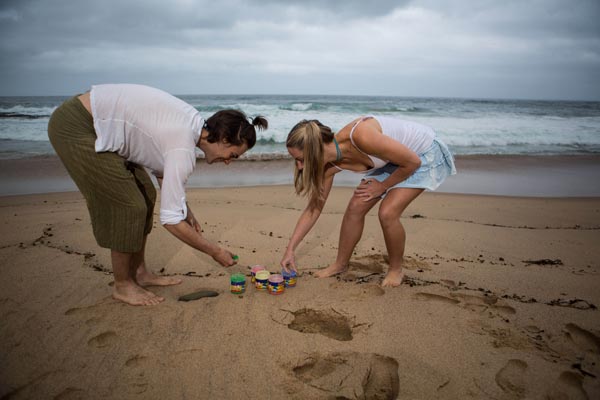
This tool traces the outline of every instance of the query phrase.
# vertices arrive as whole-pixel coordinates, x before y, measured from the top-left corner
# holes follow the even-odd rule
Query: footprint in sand
[[[414,259],[409,257],[405,257],[404,259],[403,268],[410,270],[431,270],[431,266],[426,262]]]
[[[502,390],[513,398],[521,399],[526,397],[526,389],[525,374],[527,371],[528,366],[526,362],[518,359],[510,359],[507,363],[495,376],[495,381]]]
[[[99,318],[94,317],[87,319],[85,322],[85,324],[89,326],[93,326],[98,325],[102,320]]]
[[[128,380],[127,389],[126,389],[128,393],[137,395],[145,393],[151,386],[145,376],[144,371],[148,368],[154,368],[152,364],[151,358],[137,354],[135,354],[127,359],[125,363],[126,370],[130,377]]]
[[[565,333],[568,338],[580,349],[586,352],[590,352],[597,355],[600,354],[600,337],[589,331],[578,326],[577,324],[570,323],[565,326]]]
[[[378,285],[374,284],[355,285],[355,284],[350,285],[350,284],[339,282],[335,282],[329,285],[329,287],[334,290],[338,290],[346,296],[360,299],[381,296],[385,294],[385,290]]]
[[[452,293],[451,295],[452,297],[460,300],[467,308],[471,308],[475,311],[482,311],[488,308],[492,308],[504,314],[516,314],[516,310],[500,301],[496,296],[478,296],[461,293]]]
[[[53,400],[64,400],[79,399],[83,399],[87,397],[84,390],[78,388],[68,387],[65,389],[53,398]]]
[[[387,263],[386,258],[382,255],[370,255],[357,258],[357,261],[349,261],[349,270],[354,271],[366,273],[384,273],[384,268]]]
[[[415,298],[419,300],[430,301],[440,302],[450,304],[457,304],[461,301],[448,297],[431,293],[421,292],[415,294]]]
[[[147,382],[143,381],[137,381],[131,383],[128,388],[128,392],[137,395],[145,393],[148,389],[149,385]]]
[[[100,302],[100,303],[87,306],[70,308],[64,312],[65,317],[66,316],[73,316],[83,314],[88,314],[95,311],[95,310],[99,310],[103,309],[106,305],[108,303],[102,302]]]
[[[85,315],[89,314],[91,307],[97,307],[95,306],[88,307],[84,307],[78,308],[80,307],[72,308],[68,309],[64,314],[66,316],[72,316]],[[102,319],[98,316],[93,316],[87,319],[83,322],[88,326],[92,327],[97,325],[101,323]]]
[[[136,354],[128,359],[125,363],[126,367],[131,367],[133,368],[145,365],[149,361],[148,357],[143,356],[139,355]]]
[[[348,265],[348,270],[338,276],[338,280],[346,282],[352,282],[356,281],[363,283],[381,279],[387,269],[388,263],[389,265],[388,257],[384,255],[370,255],[366,256],[360,257],[355,261],[350,261]],[[432,269],[427,263],[409,258],[404,259],[403,267],[408,270],[419,270],[419,271]]]
[[[348,265],[348,270],[342,273],[338,277],[339,280],[347,282],[361,281],[362,282],[368,282],[374,279],[378,279],[384,274],[384,265],[375,260],[368,260],[365,262],[351,261]],[[364,259],[370,257],[362,257]]]
[[[563,371],[558,379],[549,390],[546,396],[547,400],[561,400],[565,399],[576,400],[587,400],[591,398],[583,388],[583,377],[576,373],[569,371]]]
[[[419,300],[443,302],[444,303],[458,305],[471,311],[482,312],[490,308],[504,314],[516,314],[516,310],[500,301],[496,296],[479,296],[460,293],[451,293],[449,297],[447,296],[424,292],[415,293],[415,298]]]
[[[88,345],[94,347],[99,348],[103,348],[109,346],[116,341],[117,337],[116,333],[112,331],[107,331],[96,336],[92,338],[88,341]]]
[[[369,255],[357,258],[357,261],[352,261],[349,263],[350,269],[357,269],[365,272],[378,273],[383,273],[389,263],[389,258],[385,255],[378,254],[374,255]],[[430,270],[431,266],[427,263],[408,256],[404,258],[403,264],[403,268],[410,270],[416,270],[420,269],[425,270]]]
[[[65,311],[64,315],[68,316],[75,315],[79,313],[84,309],[81,308],[71,308],[66,311]]]
[[[302,309],[292,313],[294,317],[293,321],[288,324],[288,328],[304,333],[317,333],[330,338],[340,341],[350,341],[353,337],[352,325],[349,319],[345,316],[334,311],[322,311],[310,309]]]
[[[396,399],[399,393],[399,387],[398,362],[392,358],[372,353],[364,354],[352,352],[341,352],[327,355],[314,354],[305,359],[292,369],[294,376],[305,384],[322,392],[327,398],[344,399]]]

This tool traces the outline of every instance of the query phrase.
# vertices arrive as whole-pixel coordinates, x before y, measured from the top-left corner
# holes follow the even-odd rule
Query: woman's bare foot
[[[344,272],[349,268],[345,265],[339,265],[334,263],[326,268],[319,271],[315,273],[315,276],[319,278],[324,278],[333,276],[340,273]]]
[[[402,268],[392,268],[390,267],[386,276],[383,281],[381,285],[383,287],[395,287],[400,286],[405,276]]]
[[[177,285],[182,283],[182,279],[168,276],[159,276],[149,271],[144,267],[139,267],[136,274],[136,280],[140,286],[164,286]]]
[[[156,305],[165,300],[163,297],[158,296],[153,293],[146,290],[131,281],[124,282],[115,282],[113,289],[113,298],[131,305]]]

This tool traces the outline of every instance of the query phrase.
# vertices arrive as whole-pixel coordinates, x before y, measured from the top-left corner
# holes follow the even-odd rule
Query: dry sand
[[[212,259],[180,243],[159,225],[148,238],[147,262],[153,270],[184,277],[180,286],[151,289],[167,299],[157,307],[131,307],[111,299],[109,252],[95,245],[83,199],[78,193],[48,194],[0,198],[0,261],[2,277],[0,287],[0,399],[185,399],[393,399],[600,399],[600,250],[600,198],[517,198],[425,193],[407,209],[403,222],[408,233],[406,257],[407,281],[400,288],[382,288],[378,285],[386,270],[385,249],[376,211],[370,213],[349,272],[336,278],[316,279],[311,274],[335,259],[341,217],[353,189],[334,187],[323,216],[296,253],[301,273],[298,284],[279,297],[259,292],[249,285],[243,296],[229,294],[229,273],[248,272],[251,265],[262,264],[275,272],[289,235],[305,202],[295,196],[290,186],[190,190],[189,201],[207,236],[240,255],[240,265],[227,269],[218,266]],[[178,296],[200,289],[215,289],[220,296],[185,303],[177,301]]]

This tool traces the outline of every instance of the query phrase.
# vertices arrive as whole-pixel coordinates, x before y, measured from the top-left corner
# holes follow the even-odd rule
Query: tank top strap
[[[370,157],[367,153],[363,152],[355,143],[353,139],[353,135],[355,130],[359,123],[369,119],[374,118],[373,116],[367,116],[363,117],[354,124],[349,135],[352,145],[358,150],[362,153]]]

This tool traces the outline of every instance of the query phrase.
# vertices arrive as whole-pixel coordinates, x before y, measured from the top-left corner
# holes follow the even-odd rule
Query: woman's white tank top
[[[353,126],[349,136],[354,147],[361,152],[369,157],[372,161],[375,169],[380,168],[387,164],[389,160],[383,160],[363,152],[355,143],[353,139],[354,132],[358,124],[368,119],[373,118],[380,124],[383,134],[391,138],[404,145],[416,153],[420,154],[427,150],[431,145],[435,137],[435,133],[433,129],[425,125],[392,117],[368,115],[362,118]],[[372,170],[362,172],[368,172]]]

